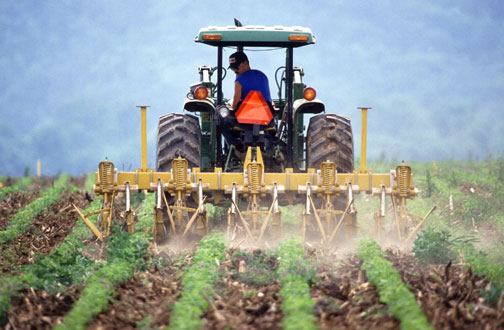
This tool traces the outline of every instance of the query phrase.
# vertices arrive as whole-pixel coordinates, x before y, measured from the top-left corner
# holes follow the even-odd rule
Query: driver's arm
[[[233,100],[233,110],[236,110],[236,108],[241,98],[242,92],[242,88],[241,84],[237,81],[235,81],[235,88]]]

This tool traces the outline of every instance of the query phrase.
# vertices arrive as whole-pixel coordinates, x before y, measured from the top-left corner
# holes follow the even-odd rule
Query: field
[[[92,175],[73,178],[66,175],[50,178],[0,178],[3,186],[0,190],[0,328],[7,329],[110,329],[130,328],[153,329],[336,329],[503,329],[504,323],[504,159],[489,158],[483,161],[456,162],[452,161],[413,164],[414,180],[420,191],[420,196],[408,204],[411,212],[423,215],[435,204],[437,209],[424,225],[418,236],[409,243],[400,244],[394,237],[391,221],[382,240],[373,238],[373,213],[378,209],[378,201],[364,195],[357,197],[356,206],[359,212],[359,233],[354,239],[324,247],[316,242],[303,242],[296,232],[302,206],[284,208],[284,234],[279,242],[250,247],[242,240],[227,241],[222,231],[225,210],[209,206],[210,220],[217,229],[199,241],[176,244],[155,244],[151,234],[154,194],[136,194],[132,200],[135,211],[135,234],[125,233],[121,199],[116,207],[113,234],[106,245],[100,244],[72,207],[72,203],[87,212],[99,209],[101,200],[92,193]],[[377,172],[388,171],[393,165],[376,161],[367,165]]]

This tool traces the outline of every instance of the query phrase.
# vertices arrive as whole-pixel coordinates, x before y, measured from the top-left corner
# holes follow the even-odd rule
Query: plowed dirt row
[[[424,267],[418,264],[414,257],[397,250],[388,250],[388,258],[399,272],[404,283],[407,283],[421,305],[430,323],[437,329],[504,329],[504,306],[500,305],[495,308],[489,307],[483,304],[484,300],[481,295],[488,283],[483,279],[474,275],[469,268],[464,268],[460,266],[444,265],[431,265]]]
[[[204,329],[277,329],[282,327],[282,299],[276,273],[276,260],[268,250],[243,250],[231,248],[227,253],[226,260],[220,263],[220,279],[214,289],[209,288],[202,293],[209,303],[210,308],[202,316]],[[413,256],[402,252],[389,250],[388,257],[418,300],[431,324],[437,329],[504,329],[504,307],[492,308],[484,305],[480,294],[487,284],[484,280],[473,275],[468,269],[458,266],[447,265],[423,267],[417,263]],[[312,298],[316,304],[313,312],[315,325],[323,329],[400,329],[399,321],[389,315],[387,306],[381,302],[374,286],[367,282],[365,272],[360,269],[362,263],[354,254],[345,257],[328,255],[317,258],[324,253],[311,248],[307,257],[317,263],[318,279],[310,288]],[[184,268],[192,263],[193,250],[182,255],[152,252],[147,270],[136,274],[133,278],[117,287],[114,298],[110,301],[108,307],[88,325],[88,329],[128,329],[145,326],[155,329],[162,329],[169,325],[172,307],[182,294],[181,281]],[[55,295],[32,289],[24,290],[13,300],[6,329],[49,329],[61,321],[78,297],[82,287],[71,287],[66,292]],[[80,207],[85,209],[87,201],[82,195],[68,195],[62,205],[54,205],[54,209],[49,209],[45,218],[67,206],[71,198],[81,203]],[[65,217],[75,217],[74,213]]]
[[[12,273],[22,265],[33,262],[34,258],[36,254],[48,255],[71,231],[74,227],[78,218],[78,214],[72,209],[71,202],[82,208],[86,208],[89,204],[84,195],[76,192],[64,195],[60,201],[52,205],[43,213],[34,218],[30,227],[26,233],[7,243],[0,244],[0,274]]]
[[[233,256],[234,248],[228,252],[226,259],[220,266],[221,278],[215,290],[209,290],[205,294],[211,307],[203,316],[203,329],[280,329],[283,314],[280,310],[282,299],[279,293],[280,288],[277,280],[273,279],[277,261],[271,259],[262,250],[254,250],[250,252],[254,257],[255,263],[247,265],[243,257]]]
[[[72,287],[63,293],[59,293],[55,295],[49,294],[44,291],[29,289],[21,291],[19,295],[11,301],[12,306],[8,314],[8,322],[5,329],[17,329],[48,330],[53,328],[53,326],[62,320],[63,316],[67,314],[72,308],[73,303],[78,299],[81,289],[77,287]]]
[[[18,212],[34,200],[40,196],[39,192],[28,193],[22,192],[14,192],[9,195],[6,199],[0,201],[0,230],[4,230],[8,225],[11,218]]]
[[[12,216],[18,212],[34,200],[39,197],[42,191],[52,186],[54,179],[49,177],[41,177],[39,178],[35,178],[31,183],[29,188],[27,190],[30,192],[25,192],[19,191],[11,193],[6,199],[0,201],[0,231],[6,228]],[[70,183],[78,187],[84,187],[85,175],[78,178],[71,178]],[[12,184],[14,182],[10,177],[7,181]]]
[[[374,286],[368,283],[364,272],[360,269],[362,261],[358,260],[356,256],[352,256],[338,265],[336,269],[330,264],[322,264],[319,266],[320,274],[322,279],[311,288],[312,299],[316,301],[315,313],[319,327],[324,329],[399,329],[399,321],[387,314],[387,306],[379,301],[379,296]]]
[[[153,328],[164,328],[169,324],[171,311],[174,304],[180,296],[181,292],[180,287],[180,281],[181,273],[179,268],[182,264],[172,264],[167,264],[167,268],[161,270],[157,269],[149,269],[148,271],[135,275],[133,279],[119,286],[116,290],[116,294],[106,311],[100,313],[88,327],[88,329],[123,329],[134,328],[144,319]]]

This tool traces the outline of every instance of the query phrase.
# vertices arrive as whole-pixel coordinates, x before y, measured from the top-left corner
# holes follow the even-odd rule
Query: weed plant
[[[486,254],[477,251],[472,244],[466,244],[463,248],[463,252],[464,260],[476,275],[483,276],[490,282],[490,288],[481,293],[483,298],[485,299],[485,303],[492,306],[497,306],[498,303],[501,296],[504,292],[504,267],[501,265],[489,262]]]
[[[418,305],[414,296],[408,289],[402,280],[398,272],[392,267],[392,263],[385,259],[385,256],[380,247],[376,242],[369,240],[359,242],[358,255],[363,261],[361,268],[366,271],[366,275],[371,283],[376,286],[381,301],[386,303],[391,314],[400,320],[401,329],[432,329],[419,305]]]
[[[278,255],[276,251],[270,250],[263,251],[263,250],[256,249],[251,251],[242,250],[238,250],[233,253],[232,258],[233,262],[231,274],[238,281],[257,288],[263,285],[274,281],[277,277],[276,271],[278,266]],[[247,271],[243,273],[240,273],[236,271],[239,267],[241,261],[245,262]]]
[[[420,262],[424,264],[444,264],[450,261],[458,261],[458,252],[459,248],[468,243],[478,241],[474,236],[459,236],[454,238],[450,232],[446,230],[435,230],[429,225],[426,230],[420,232],[414,242],[414,245],[412,251]]]
[[[440,263],[444,264],[450,261],[462,261],[471,268],[475,274],[486,277],[491,283],[490,289],[482,292],[482,295],[488,305],[496,306],[501,294],[504,290],[504,266],[489,262],[488,258],[482,251],[477,251],[473,244],[477,239],[473,236],[461,236],[454,238],[447,230],[435,230],[429,226],[427,229],[420,233],[414,243],[413,251],[417,259],[423,264]],[[459,251],[462,251],[463,260],[459,260]]]

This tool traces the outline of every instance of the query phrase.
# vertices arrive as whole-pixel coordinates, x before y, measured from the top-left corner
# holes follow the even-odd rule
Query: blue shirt
[[[267,102],[272,102],[270,94],[268,79],[264,73],[258,70],[253,70],[251,69],[240,75],[235,79],[241,84],[242,90],[241,101],[247,96],[250,91],[259,91]]]

